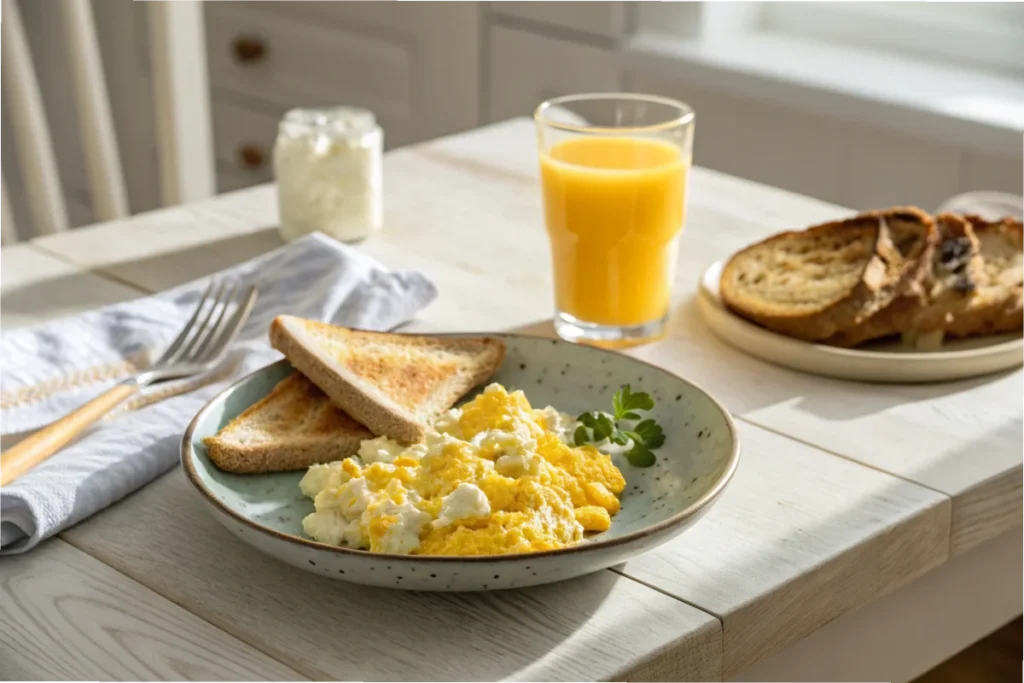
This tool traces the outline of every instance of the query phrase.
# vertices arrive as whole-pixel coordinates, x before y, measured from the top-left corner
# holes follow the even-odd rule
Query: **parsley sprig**
[[[578,446],[588,443],[599,444],[606,441],[622,446],[631,445],[624,454],[631,465],[639,467],[650,467],[657,459],[652,451],[664,444],[665,438],[662,428],[653,419],[644,417],[643,413],[652,410],[654,406],[654,400],[649,394],[642,392],[632,392],[630,385],[624,385],[613,397],[613,412],[591,411],[581,414],[577,419],[578,425],[574,433],[574,442]]]

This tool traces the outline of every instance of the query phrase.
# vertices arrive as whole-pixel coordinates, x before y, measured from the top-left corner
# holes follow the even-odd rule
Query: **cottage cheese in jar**
[[[380,229],[382,222],[382,132],[372,112],[360,108],[337,107],[322,109],[295,109],[288,112],[281,122],[274,152],[274,165],[278,191],[281,236],[287,242],[318,230],[342,242],[360,239]]]

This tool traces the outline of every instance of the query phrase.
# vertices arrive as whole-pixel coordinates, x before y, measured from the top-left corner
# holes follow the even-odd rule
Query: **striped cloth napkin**
[[[174,467],[179,461],[179,441],[189,421],[208,400],[231,382],[281,357],[267,343],[267,329],[274,316],[284,313],[370,330],[387,330],[409,320],[436,297],[436,287],[421,273],[389,270],[371,258],[322,235],[314,234],[253,260],[217,274],[259,287],[259,298],[226,364],[210,375],[169,386],[158,384],[95,426],[86,435],[0,491],[0,554],[20,553],[115,502]],[[204,278],[163,293],[0,335],[0,428],[6,448],[20,436],[55,420],[154,360],[187,321],[208,281]]]

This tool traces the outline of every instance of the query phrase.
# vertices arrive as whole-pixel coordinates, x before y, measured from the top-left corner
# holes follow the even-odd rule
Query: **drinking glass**
[[[678,253],[677,244],[684,224],[688,175],[692,157],[694,111],[686,104],[664,97],[636,94],[582,94],[555,98],[542,103],[535,112],[546,226],[550,238],[555,294],[554,328],[566,340],[610,347],[632,346],[662,337],[667,324],[671,290]]]

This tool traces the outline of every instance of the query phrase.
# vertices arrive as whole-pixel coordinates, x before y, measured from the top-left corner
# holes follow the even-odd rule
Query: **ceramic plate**
[[[291,565],[332,578],[399,589],[454,591],[504,589],[558,581],[609,567],[671,539],[695,522],[718,498],[738,465],[740,443],[728,412],[700,388],[676,376],[622,354],[550,339],[510,335],[494,335],[507,343],[506,360],[491,381],[500,382],[510,390],[522,389],[535,407],[551,405],[572,415],[610,405],[613,394],[623,383],[651,394],[657,400],[653,414],[667,435],[654,467],[634,468],[622,458],[615,458],[627,481],[620,512],[614,517],[610,530],[571,548],[527,554],[461,558],[378,554],[320,544],[303,535],[301,521],[314,507],[300,492],[298,484],[303,472],[262,475],[235,475],[219,471],[209,459],[202,441],[266,394],[293,369],[284,361],[263,368],[218,395],[197,414],[183,438],[182,460],[185,473],[213,514],[230,532],[256,548]]]
[[[769,331],[729,311],[719,297],[719,283],[725,261],[719,261],[705,271],[700,286],[699,304],[704,318],[711,329],[727,342],[748,353],[768,361],[810,373],[847,379],[894,383],[927,382],[960,379],[1018,367],[1024,362],[1024,344],[1021,333],[986,336],[945,342],[940,350],[929,352],[918,351],[894,341],[868,344],[853,350],[801,341]]]

